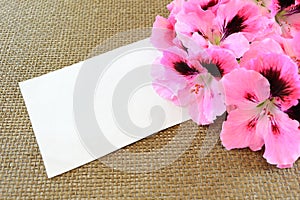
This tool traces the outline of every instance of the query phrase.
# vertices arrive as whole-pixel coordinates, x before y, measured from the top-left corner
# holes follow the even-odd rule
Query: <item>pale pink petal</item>
[[[218,81],[208,73],[202,73],[195,77],[194,79],[185,90],[180,90],[178,94],[178,99],[182,105],[188,106],[191,117],[195,122],[201,125],[211,124],[216,118],[216,117],[221,115],[225,112],[226,108],[224,101],[224,96],[220,88]]]
[[[179,104],[178,101],[177,97],[178,91],[185,87],[186,87],[187,81],[183,76],[179,76],[171,67],[162,65],[160,61],[160,59],[157,59],[153,65],[151,69],[151,75],[153,79],[153,81],[152,85],[155,91],[162,97],[170,101],[171,101],[177,105]]]
[[[252,70],[247,70],[243,68],[239,68],[232,71],[224,76],[221,80],[224,89],[225,95],[225,99],[226,105],[235,105],[241,109],[252,109],[256,107],[259,103],[265,100],[269,97],[270,93],[270,86],[266,78],[265,78],[259,73]]]
[[[223,41],[222,41],[220,46],[223,48],[224,48],[228,49],[232,51],[236,57],[237,58],[239,58],[243,56],[243,55],[249,48],[250,47],[249,42],[244,36],[242,33],[235,33],[230,35]]]
[[[150,40],[154,47],[158,48],[159,49],[165,49],[170,47],[175,45],[174,44],[173,41],[175,37],[174,27],[173,26],[169,21],[169,20],[164,18],[160,16],[157,16],[155,21],[153,25],[152,32]]]
[[[206,115],[205,114],[202,110],[203,106],[202,105],[203,101],[199,101],[201,102],[194,103],[190,105],[189,105],[188,109],[192,120],[198,124],[201,125],[207,125],[213,123],[213,119],[211,120],[207,119]]]
[[[262,137],[256,133],[255,128],[256,130],[257,119],[256,117],[258,113],[255,109],[249,110],[243,110],[237,109],[230,112],[226,120],[223,124],[222,130],[220,136],[223,146],[228,150],[236,148],[243,148],[248,147],[254,151],[260,150],[264,143]]]
[[[261,131],[265,132],[263,136],[265,144],[265,149],[264,158],[266,158],[268,163],[275,164],[279,167],[289,167],[299,158],[300,154],[300,135],[299,124],[296,120],[292,120],[284,113],[279,111],[274,115],[273,124],[270,119],[266,130],[264,125]],[[259,123],[257,129],[261,129],[260,124]]]
[[[189,58],[194,59],[199,59],[199,57],[204,58],[208,58],[208,56],[205,50],[207,47],[208,42],[201,36],[196,33],[191,36],[191,37],[180,33],[179,32],[177,36],[182,43],[182,45],[186,48],[188,52]]]
[[[156,82],[153,82],[152,85],[153,88],[156,93],[163,98],[168,100],[172,102],[176,105],[179,105],[178,99],[176,95],[176,92],[174,92],[167,87],[163,87],[169,83],[164,83],[164,81],[162,80],[156,80]]]
[[[164,98],[174,102],[177,106],[179,104],[177,96],[179,91],[186,87],[189,79],[201,72],[200,66],[198,62],[195,62],[191,60],[187,60],[186,57],[187,56],[186,52],[178,48],[172,47],[167,50],[163,51],[162,57],[158,58],[154,63],[151,69],[151,75],[153,79],[153,88],[158,94]]]

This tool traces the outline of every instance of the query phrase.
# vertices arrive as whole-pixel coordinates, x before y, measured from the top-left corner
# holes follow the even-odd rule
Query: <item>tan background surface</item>
[[[52,179],[47,179],[44,167],[25,106],[17,83],[61,68],[86,59],[94,48],[110,37],[120,32],[138,28],[151,27],[156,15],[168,15],[165,7],[170,1],[155,0],[151,1],[133,0],[79,1],[0,1],[0,76],[1,80],[0,99],[0,142],[1,153],[0,164],[1,171],[0,182],[0,199],[73,199],[80,198],[125,199],[129,198],[138,199],[185,199],[223,199],[244,198],[251,199],[292,198],[299,199],[299,177],[300,161],[291,169],[280,170],[266,163],[262,156],[262,152],[252,152],[247,149],[227,152],[218,142],[209,154],[203,158],[199,157],[199,150],[206,134],[204,128],[198,127],[191,122],[186,122],[186,139],[191,132],[197,131],[197,138],[193,140],[191,146],[175,162],[159,170],[146,173],[137,173],[118,170],[118,166],[123,165],[121,160],[116,161],[111,154],[105,158],[115,165],[115,168],[109,167],[98,160],[79,168]],[[177,126],[128,147],[123,151],[136,153],[149,152],[162,147],[175,137]],[[148,158],[136,161],[136,169],[140,165],[151,164]],[[161,156],[161,162],[170,158]],[[184,138],[178,144],[186,142]],[[125,156],[124,160],[132,159]]]

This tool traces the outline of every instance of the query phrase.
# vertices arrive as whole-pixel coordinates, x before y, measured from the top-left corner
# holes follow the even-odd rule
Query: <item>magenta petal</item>
[[[267,129],[263,128],[267,126],[259,124],[257,128],[264,132],[265,150],[264,156],[270,164],[275,164],[281,167],[285,167],[290,166],[299,158],[300,154],[300,130],[298,129],[299,125],[297,121],[290,119],[285,113],[278,111],[274,117],[276,124],[272,125],[270,121],[268,122]],[[276,128],[272,127],[276,126]]]
[[[230,112],[227,119],[223,124],[222,131],[220,137],[223,145],[228,150],[236,148],[243,148],[248,147],[254,151],[260,150],[264,143],[262,137],[255,132],[256,127],[257,119],[255,118],[257,114],[256,110],[241,110],[237,109]]]

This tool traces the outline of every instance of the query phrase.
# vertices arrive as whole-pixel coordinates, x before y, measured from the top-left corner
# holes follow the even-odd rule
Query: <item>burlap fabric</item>
[[[144,165],[150,165],[155,159],[164,164],[168,156],[160,156],[150,159],[146,156],[136,161],[132,171],[120,170],[126,162],[131,159],[130,152],[139,153],[151,152],[163,147],[175,137],[179,126],[168,129],[121,150],[130,153],[122,155],[119,160],[115,160],[113,154],[105,157],[103,162],[97,160],[93,162],[59,176],[52,179],[47,179],[41,156],[34,135],[25,105],[17,83],[56,70],[83,60],[90,56],[90,52],[98,45],[117,33],[138,28],[151,27],[156,15],[168,15],[165,6],[170,2],[166,0],[143,1],[139,0],[105,0],[97,2],[93,1],[1,1],[0,12],[0,66],[1,88],[0,93],[1,121],[0,126],[1,150],[0,167],[1,165],[0,199],[89,199],[93,198],[106,199],[236,199],[273,199],[278,198],[289,199],[299,199],[299,160],[292,169],[279,169],[266,163],[262,156],[262,152],[252,152],[248,149],[229,151],[224,150],[219,140],[208,154],[201,157],[199,153],[206,135],[205,128],[197,126],[190,121],[185,123],[185,137],[181,137],[178,144],[187,142],[191,133],[196,133],[196,137],[190,142],[190,146],[173,162],[156,170],[140,173],[136,169]],[[114,167],[104,164],[108,162],[112,163]],[[135,38],[129,38],[127,42],[131,42]],[[176,146],[168,151],[176,151]]]

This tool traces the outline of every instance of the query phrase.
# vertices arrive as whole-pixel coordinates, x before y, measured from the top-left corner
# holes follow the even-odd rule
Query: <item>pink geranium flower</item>
[[[283,36],[289,38],[293,37],[293,36],[296,32],[300,31],[300,1],[298,0],[272,0],[269,4],[269,8],[271,11],[271,15],[274,16],[277,22],[281,27]]]
[[[175,0],[167,6],[171,14],[166,18],[157,16],[153,26],[151,38],[152,44],[162,52],[161,57],[156,60],[152,68],[153,86],[156,92],[161,96],[179,106],[187,107],[191,118],[200,125],[210,124],[227,110],[228,118],[223,124],[221,139],[224,146],[228,149],[248,147],[255,152],[265,146],[264,159],[280,168],[291,167],[300,155],[300,45],[300,0]]]
[[[226,122],[224,122],[221,136],[222,144],[228,149],[249,147],[252,151],[260,150],[264,144],[265,148],[264,158],[266,158],[269,163],[274,164],[281,168],[287,167],[291,167],[293,163],[297,160],[300,155],[300,138],[299,123],[296,121],[289,118],[288,115],[281,111],[273,100],[269,98],[270,94],[270,85],[266,78],[257,72],[240,68],[224,76],[223,82],[226,95],[226,104],[234,103],[238,108],[230,112]]]
[[[238,67],[238,64],[233,54],[229,51],[218,48],[212,48],[205,51],[206,56],[202,56],[202,58],[194,59],[189,59],[187,52],[179,48],[171,48],[163,52],[163,56],[157,60],[156,64],[152,67],[152,76],[154,80],[153,84],[154,88],[159,95],[173,102],[177,105],[188,107],[192,119],[199,124],[210,124],[219,116],[224,113],[226,108],[224,102],[224,98],[218,81],[221,77],[223,75]]]
[[[298,72],[298,67],[295,62],[294,62],[287,56],[280,54],[268,53],[270,54],[266,54],[258,55],[256,59],[253,59],[241,66],[247,69],[254,70],[258,72],[264,76],[269,82],[271,91],[270,92],[270,96],[274,101],[282,110],[286,110],[292,106],[297,104],[300,97],[300,82]]]
[[[193,6],[193,4],[187,2],[180,13],[176,16],[177,21],[175,25],[175,30],[179,38],[181,34],[191,37],[199,46],[206,48],[212,45],[214,45],[231,50],[237,58],[241,57],[249,48],[249,41],[251,41],[261,33],[269,22],[267,18],[263,16],[259,8],[254,3],[243,1],[232,0],[218,4],[218,8],[216,12],[212,10],[204,10],[200,7],[192,7],[195,9],[191,9],[189,5]],[[188,43],[187,44],[184,37],[182,42],[185,47],[189,48]]]

